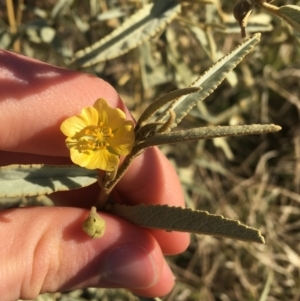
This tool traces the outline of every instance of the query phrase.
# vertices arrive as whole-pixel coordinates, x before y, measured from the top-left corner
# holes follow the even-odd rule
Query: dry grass
[[[266,246],[204,236],[193,236],[191,245],[186,252],[179,256],[169,258],[170,264],[177,278],[176,288],[162,300],[250,300],[269,301],[300,300],[300,128],[299,124],[300,102],[300,51],[299,42],[292,29],[277,19],[271,19],[274,29],[270,32],[264,32],[260,43],[255,49],[235,70],[237,84],[225,82],[202,104],[197,107],[180,126],[193,127],[210,124],[257,123],[273,123],[281,125],[283,131],[273,134],[210,141],[163,147],[162,149],[175,165],[181,178],[188,206],[234,218],[261,230],[266,239]],[[223,14],[213,9],[215,5],[206,5],[196,2],[183,2],[182,14],[169,26],[177,36],[171,43],[164,33],[147,43],[155,65],[154,76],[146,78],[142,70],[143,52],[136,49],[115,59],[96,65],[85,70],[105,79],[115,87],[136,116],[157,96],[192,82],[193,76],[201,74],[217,56],[217,50],[227,52],[240,42],[240,34],[220,32],[217,27],[205,27],[208,17],[212,23],[224,24],[234,3],[224,3]],[[21,19],[19,5],[14,1],[14,10],[20,16],[13,22],[9,21],[7,8],[0,3],[1,26],[0,42],[2,47],[19,50],[25,54],[56,65],[68,67],[68,62],[74,51],[84,48],[109,33],[122,22],[122,18],[97,21],[96,16],[91,13],[89,3],[98,3],[99,15],[114,8],[128,14],[139,8],[142,1],[74,1],[73,5],[68,4],[55,15],[52,10],[56,1],[26,1]],[[121,290],[101,290],[88,289],[69,293],[39,296],[38,300],[136,300],[133,296]],[[207,54],[193,33],[187,26],[190,20],[204,29],[211,43]],[[47,25],[56,31],[56,38],[49,43],[43,42],[38,29]],[[177,51],[180,55],[173,65],[168,59],[168,55]],[[80,30],[79,22],[90,25],[87,31]],[[291,3],[282,0],[281,4]]]

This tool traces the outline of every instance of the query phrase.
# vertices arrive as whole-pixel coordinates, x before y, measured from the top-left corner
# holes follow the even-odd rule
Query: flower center
[[[77,142],[75,143],[78,150],[78,151],[83,152],[94,151],[107,148],[110,144],[108,140],[114,136],[112,129],[109,127],[104,126],[102,122],[97,126],[92,125],[86,127],[78,133],[73,137]]]

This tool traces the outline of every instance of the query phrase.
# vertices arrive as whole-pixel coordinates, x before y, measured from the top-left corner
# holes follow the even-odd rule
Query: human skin
[[[0,212],[0,291],[1,301],[13,301],[19,298],[32,299],[42,292],[54,292],[86,287],[124,287],[139,295],[151,297],[166,295],[174,286],[174,277],[164,258],[164,254],[177,254],[185,250],[189,243],[189,234],[145,229],[106,213],[99,213],[105,219],[107,227],[105,235],[99,239],[91,239],[81,229],[81,225],[88,214],[88,209],[93,203],[100,189],[96,184],[76,191],[54,193],[50,196],[55,203],[56,207],[33,207],[4,210]],[[62,121],[68,117],[79,114],[82,108],[93,105],[96,99],[103,97],[114,107],[118,107],[126,111],[128,118],[131,118],[129,114],[114,88],[102,80],[93,76],[53,66],[0,49],[0,165],[41,163],[54,164],[70,164],[69,152],[64,143],[65,138],[59,129]],[[114,191],[114,197],[128,204],[167,204],[171,206],[184,206],[183,194],[176,173],[169,162],[156,147],[149,149],[135,160]]]

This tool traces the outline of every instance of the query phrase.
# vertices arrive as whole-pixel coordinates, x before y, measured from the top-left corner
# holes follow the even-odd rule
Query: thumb
[[[174,283],[172,274],[164,259],[159,246],[155,239],[145,230],[104,213],[100,214],[106,222],[106,232],[102,238],[93,240],[81,230],[81,224],[89,214],[87,210],[76,208],[55,207],[51,208],[36,207],[32,208],[13,209],[0,212],[0,236],[2,242],[0,252],[0,293],[2,301],[7,301],[19,299],[34,299],[39,293],[60,291],[86,287],[125,287],[141,295],[152,297],[169,293]]]

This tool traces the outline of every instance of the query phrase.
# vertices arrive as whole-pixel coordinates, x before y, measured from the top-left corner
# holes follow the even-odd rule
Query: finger
[[[182,206],[184,200],[183,199],[181,188],[176,174],[167,159],[155,148],[149,150],[143,155],[137,158],[136,161],[119,183],[114,191],[114,195],[120,202],[135,205],[142,204],[167,204],[170,206]],[[57,205],[64,206],[69,206],[85,208],[89,208],[93,205],[99,194],[99,185],[96,183],[91,186],[76,190],[65,192],[59,192],[52,194],[51,198]],[[185,250],[189,244],[189,235],[185,233],[159,231],[149,229],[150,233],[155,236],[165,254],[178,254]],[[7,152],[0,153],[0,166],[6,161],[6,164],[13,164],[17,163],[22,164],[30,163],[69,164],[72,162],[67,158],[55,157],[55,163],[52,157],[37,156],[30,154],[26,154],[17,157]]]
[[[123,105],[116,91],[108,84],[102,80],[89,75],[59,68],[5,51],[0,51],[0,91],[1,95],[0,106],[0,149],[12,152],[22,152],[14,156],[16,160],[14,163],[19,163],[24,155],[28,159],[28,154],[36,154],[40,156],[37,160],[49,162],[49,157],[52,164],[60,164],[62,156],[70,156],[63,140],[65,139],[59,129],[61,122],[67,117],[78,114],[83,107],[91,106],[98,97],[105,97],[112,106],[117,106],[125,110]],[[179,181],[173,168],[163,155],[155,148],[151,148],[135,160],[129,170],[123,178],[116,189],[116,194],[121,198],[132,204],[144,203],[149,204],[168,204],[172,206],[185,206]],[[188,246],[189,238],[188,234],[166,233],[162,231],[152,231],[162,245],[164,252],[171,254],[184,250]],[[82,199],[82,195],[72,193],[57,193],[55,197],[60,203],[65,199],[65,204],[76,206]],[[170,243],[177,238],[181,239],[180,244]],[[85,198],[92,201],[94,198]],[[26,163],[38,163],[30,161]]]
[[[82,108],[93,105],[96,99],[103,97],[107,99],[112,106],[118,106],[124,110],[124,107],[115,90],[106,82],[98,78],[85,74],[60,68],[2,50],[0,52],[0,91],[1,95],[0,106],[0,150],[55,156],[68,156],[69,152],[64,143],[65,138],[59,128],[63,120],[70,116],[79,114]]]
[[[168,293],[174,284],[173,275],[167,267],[159,246],[154,238],[145,231],[119,219],[112,218],[108,215],[102,214],[107,224],[106,232],[102,238],[93,240],[86,235],[81,229],[81,224],[88,214],[87,210],[75,208],[35,208],[12,209],[0,212],[0,236],[3,243],[0,252],[0,290],[1,300],[33,299],[39,294],[45,292],[53,292],[85,287],[122,287],[137,291],[141,294],[150,297],[161,295]],[[20,235],[26,227],[26,235]]]

